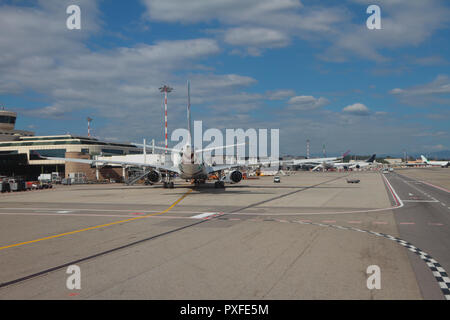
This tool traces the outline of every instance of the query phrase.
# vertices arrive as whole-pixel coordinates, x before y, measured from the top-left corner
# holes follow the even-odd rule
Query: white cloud
[[[427,95],[442,94],[450,94],[450,80],[448,76],[444,75],[439,75],[430,83],[409,88],[410,89],[401,89],[397,88],[390,91],[391,94],[399,94],[407,96]]]
[[[370,111],[368,107],[363,104],[360,103],[356,103],[345,107],[342,111],[345,113],[353,115],[361,116],[365,116],[370,114]]]
[[[422,43],[438,30],[444,28],[448,25],[449,8],[444,5],[444,1],[437,0],[419,1],[404,0],[386,1],[381,5],[382,15],[382,30],[368,30],[365,23],[368,16],[364,11],[374,1],[370,0],[347,0],[361,14],[355,14],[339,5],[302,4],[299,0],[248,0],[244,1],[238,0],[194,0],[190,1],[178,0],[142,0],[146,6],[150,20],[155,21],[191,23],[218,22],[222,31],[229,26],[233,27],[225,31],[225,41],[230,44],[246,48],[246,54],[261,55],[261,48],[274,48],[288,45],[296,37],[316,43],[325,43],[327,48],[319,57],[325,60],[339,62],[346,61],[351,57],[356,56],[381,62],[389,60],[383,54],[383,50],[415,46]],[[423,64],[435,64],[443,61],[433,56],[417,61]],[[242,50],[234,49],[232,53],[243,54]],[[261,35],[252,38],[251,34]],[[261,30],[266,30],[265,35]]]
[[[295,92],[292,90],[288,90],[284,89],[286,90],[280,90],[270,91],[266,92],[266,95],[267,99],[272,100],[282,100],[291,97],[295,95]]]
[[[281,47],[285,46],[289,44],[289,37],[283,33],[279,31],[265,28],[249,28],[242,27],[238,28],[232,28],[225,31],[224,40],[227,43],[232,45],[243,46],[270,48]]]
[[[436,144],[438,145],[428,145],[424,146],[424,149],[435,151],[437,151],[448,150],[449,148],[441,144]]]
[[[206,1],[202,0],[190,0],[192,1],[176,0],[169,1],[163,0],[142,0],[147,7],[149,18],[153,21],[176,22],[192,23],[218,21],[229,24],[237,24],[253,22],[258,22],[259,19],[263,19],[272,23],[280,24],[283,22],[276,19],[288,16],[294,16],[294,12],[302,7],[300,0],[280,0],[276,1],[270,0],[248,0],[244,1],[238,0],[210,0]]]
[[[422,1],[397,0],[393,1],[386,1],[381,4],[381,30],[368,30],[365,25],[365,20],[355,24],[343,24],[337,36],[331,41],[332,45],[322,57],[323,58],[330,61],[345,61],[349,56],[356,55],[368,59],[383,62],[389,60],[381,52],[384,48],[393,49],[403,47],[417,46],[422,43],[427,39],[436,31],[448,25],[448,16],[450,12],[449,8],[444,5],[444,1],[436,0]],[[361,9],[367,8],[368,5],[373,4],[373,0],[352,0],[353,2],[361,4]]]
[[[403,89],[397,88],[390,90],[389,93],[399,98],[403,103],[411,105],[420,105],[429,106],[430,103],[437,104],[446,104],[450,103],[449,94],[450,96],[450,78],[446,75],[438,75],[434,80],[429,83],[424,84],[415,86],[408,88]]]
[[[162,113],[162,96],[158,89],[163,84],[168,84],[175,89],[169,96],[169,124],[171,128],[185,124],[186,90],[186,79],[191,79],[193,113],[199,112],[195,105],[204,104],[217,112],[242,109],[242,113],[259,106],[265,95],[244,92],[247,88],[257,82],[254,78],[237,74],[213,74],[211,69],[200,64],[202,59],[218,54],[220,50],[217,40],[208,38],[162,41],[151,44],[140,44],[130,47],[119,47],[94,51],[84,44],[86,39],[97,31],[102,23],[94,10],[85,13],[90,7],[96,8],[96,1],[81,2],[80,7],[84,18],[81,32],[69,31],[66,27],[65,1],[49,1],[31,8],[2,6],[0,12],[0,28],[3,32],[0,41],[0,93],[36,92],[47,101],[42,107],[34,109],[15,107],[24,114],[43,118],[72,119],[86,113],[97,119],[107,119],[108,126],[96,128],[97,134],[112,137],[137,137],[159,135]],[[133,131],[125,133],[116,130],[133,123]],[[89,28],[89,19],[98,24]]]
[[[289,106],[288,108],[292,110],[312,110],[320,108],[328,104],[329,104],[329,100],[325,98],[321,97],[320,98],[316,98],[312,96],[297,96],[290,98],[288,102]]]
[[[178,0],[167,1],[163,0],[142,0],[147,8],[150,21],[159,21],[175,23],[201,23],[220,22],[220,27],[214,33],[220,34],[226,43],[239,47],[244,47],[246,50],[232,49],[231,54],[244,54],[256,56],[260,55],[263,48],[277,48],[287,46],[293,37],[302,37],[313,41],[320,40],[326,34],[326,38],[335,33],[336,26],[348,18],[348,12],[340,7],[304,6],[300,0],[248,0],[244,1],[238,0],[207,0],[194,0],[190,1]]]

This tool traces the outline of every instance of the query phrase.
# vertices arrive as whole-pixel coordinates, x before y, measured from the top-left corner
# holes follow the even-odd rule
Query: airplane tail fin
[[[421,155],[421,157],[422,161],[426,163],[427,162],[428,162],[427,158],[425,156]]]
[[[191,81],[187,80],[187,97],[188,101],[187,106],[187,118],[188,126],[187,128],[190,136],[189,138],[190,142],[189,140],[190,145],[194,145],[191,143],[193,142],[192,140],[191,121],[191,115],[190,96],[190,82]]]
[[[366,162],[371,163],[373,163],[376,157],[376,154],[373,154],[370,158],[366,160]]]
[[[350,152],[350,150],[347,150],[342,156],[342,158],[346,157]]]

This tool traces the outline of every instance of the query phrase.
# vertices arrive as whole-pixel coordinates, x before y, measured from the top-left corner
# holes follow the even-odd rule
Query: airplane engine
[[[233,183],[237,183],[241,181],[243,176],[241,172],[238,170],[236,170],[229,173],[228,173],[225,179],[227,181],[229,181]]]
[[[358,169],[360,169],[360,165],[358,165],[354,166]]]
[[[160,181],[161,179],[161,174],[157,171],[151,171],[147,176],[148,180],[149,180],[154,183],[156,183]]]

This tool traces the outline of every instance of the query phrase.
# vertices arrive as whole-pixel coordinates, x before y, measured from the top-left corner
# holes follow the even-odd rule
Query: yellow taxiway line
[[[188,194],[192,192],[192,189],[188,191],[168,208],[163,211],[132,218],[122,220],[100,225],[90,227],[82,229],[72,231],[60,234],[50,236],[38,239],[28,241],[0,247],[0,251],[5,249],[19,246],[38,242],[51,239],[74,234],[99,228],[106,227],[118,224],[132,221],[142,219],[146,217],[158,215],[163,214],[169,211],[185,198]]]

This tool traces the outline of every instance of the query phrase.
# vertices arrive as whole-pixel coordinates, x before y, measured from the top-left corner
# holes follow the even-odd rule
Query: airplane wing
[[[316,165],[321,164],[325,162],[331,163],[339,161],[343,160],[342,159],[341,157],[330,157],[328,158],[315,158],[301,159],[287,160],[285,161],[290,161],[295,165],[305,164],[309,164]]]
[[[211,174],[220,171],[224,170],[231,169],[243,166],[247,166],[244,164],[226,164],[226,165],[208,166],[207,169],[208,174]]]
[[[219,171],[236,168],[239,167],[249,167],[260,166],[270,164],[280,163],[284,161],[276,160],[272,160],[274,161],[269,161],[253,163],[249,164],[250,163],[246,163],[226,164],[222,165],[208,166],[207,168],[208,174],[210,174]]]
[[[153,148],[159,150],[174,152],[182,152],[182,150],[180,149],[169,148],[154,146],[149,145],[145,145],[138,143],[132,143],[135,145],[139,147],[144,147],[147,149],[151,149]],[[234,144],[230,145],[220,146],[208,148],[195,150],[195,153],[200,153],[208,151],[212,151],[214,150],[230,148],[230,147],[246,145],[246,143],[240,143],[238,144]]]
[[[301,159],[291,160],[294,166],[295,165],[306,164],[310,164],[314,165],[321,164],[324,162],[330,161],[334,161],[338,158],[317,158],[315,159]]]
[[[39,156],[51,160],[58,160],[62,161],[75,162],[89,164],[117,164],[126,166],[147,167],[152,168],[158,170],[168,171],[176,173],[181,173],[177,167],[160,165],[151,164],[138,162],[120,161],[106,160],[93,160],[85,159],[69,158],[51,157]]]

